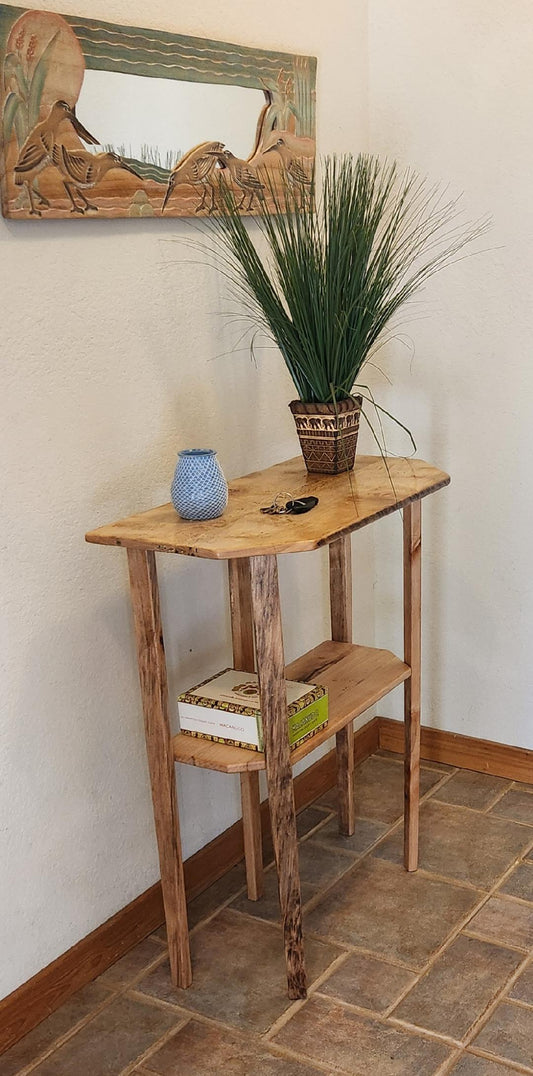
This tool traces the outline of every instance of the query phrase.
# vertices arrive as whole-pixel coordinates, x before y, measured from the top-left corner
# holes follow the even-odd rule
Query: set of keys
[[[273,503],[269,506],[260,508],[261,513],[274,515],[293,514],[298,515],[307,513],[318,504],[318,498],[313,496],[294,498],[290,493],[282,492],[276,495]]]

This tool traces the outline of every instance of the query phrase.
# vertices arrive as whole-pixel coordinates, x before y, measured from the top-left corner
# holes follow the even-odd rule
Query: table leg
[[[351,554],[351,535],[347,535],[329,544],[330,591],[331,637],[334,642],[352,642],[353,637],[352,618],[352,577]],[[337,732],[336,739],[339,833],[344,836],[351,836],[355,830],[355,766],[353,721]]]
[[[259,771],[245,771],[240,773],[241,796],[245,861],[248,899],[256,901],[262,897],[264,889],[262,842],[259,775]]]
[[[284,654],[276,556],[253,556],[250,561],[251,571],[252,597],[266,764],[273,843],[278,875],[279,895],[284,935],[289,999],[306,998],[306,984],[302,928],[301,903],[295,807],[287,724],[287,706],[284,679]]]
[[[228,570],[230,597],[231,624],[234,666],[236,670],[250,672],[254,671],[255,667],[250,564],[249,558],[238,558],[228,560]]]
[[[250,673],[255,669],[250,567],[249,558],[237,558],[228,561],[233,659],[234,669]],[[257,900],[262,896],[264,889],[260,805],[259,775],[257,771],[245,771],[240,774],[245,859],[248,899]]]
[[[403,518],[404,552],[404,659],[411,669],[411,675],[404,683],[405,755],[404,809],[404,863],[407,871],[416,871],[418,864],[420,758],[420,702],[421,680],[421,500],[412,502],[404,509]]]
[[[128,549],[131,595],[136,634],[139,672],[145,724],[146,741],[167,931],[172,980],[174,985],[185,988],[191,985],[192,980],[183,867],[176,793],[174,760],[172,751],[168,710],[168,688],[155,559],[155,554],[151,551]]]

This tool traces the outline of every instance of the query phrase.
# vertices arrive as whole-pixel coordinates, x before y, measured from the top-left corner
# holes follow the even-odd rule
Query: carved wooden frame
[[[281,173],[294,161],[310,170],[314,156],[316,58],[243,46],[136,27],[0,4],[0,117],[0,185],[3,216],[13,219],[71,219],[77,215],[108,218],[160,216],[171,171],[151,162],[119,158],[137,172],[133,177],[123,166],[100,160],[93,163],[83,135],[68,115],[59,117],[61,131],[57,132],[50,108],[60,99],[74,109],[86,69],[114,71],[150,77],[249,87],[262,90],[266,101],[258,120],[254,147],[246,162],[251,177],[243,187],[228,168],[224,175],[243,199],[243,211],[254,212],[254,197],[260,189],[252,180],[263,167],[262,150],[275,148],[278,138],[286,132],[290,145],[270,154],[267,162]],[[164,209],[165,217],[186,216],[216,211],[216,199],[207,179],[196,179],[198,147],[190,147],[182,159],[197,153],[182,170]],[[224,159],[213,157],[213,164],[219,169],[224,169]],[[206,147],[220,144],[201,143]]]

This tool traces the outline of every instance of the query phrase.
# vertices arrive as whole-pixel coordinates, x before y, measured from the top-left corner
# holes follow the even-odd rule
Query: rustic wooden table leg
[[[248,899],[256,901],[262,897],[264,890],[260,797],[259,771],[245,771],[240,773],[241,798],[242,810],[244,846]]]
[[[166,666],[159,603],[159,595],[154,552],[128,549],[131,595],[136,633],[139,671],[144,714],[147,751],[166,920],[172,981],[174,985],[185,988],[191,985],[192,980],[183,867],[176,794],[174,759],[172,751],[168,711],[168,694]]]
[[[302,930],[301,901],[294,797],[287,724],[287,706],[284,679],[284,655],[276,557],[272,555],[251,557],[252,597],[266,764],[273,843],[277,869],[287,968],[289,999],[306,998],[306,982]]]
[[[410,503],[403,511],[404,557],[404,660],[411,668],[411,676],[404,683],[405,751],[404,818],[404,862],[406,870],[415,871],[418,866],[420,760],[420,702],[421,680],[421,501],[417,500]]]
[[[331,543],[329,548],[331,632],[331,640],[339,642],[352,642],[352,578],[351,555],[351,535],[347,535]],[[351,836],[355,830],[355,767],[353,722],[336,733],[336,748],[338,799],[339,833],[344,836]]]
[[[234,669],[251,673],[255,669],[251,591],[250,561],[247,557],[228,560],[233,657]],[[248,899],[257,900],[262,896],[264,888],[261,831],[259,774],[257,771],[245,771],[240,774],[242,812]]]

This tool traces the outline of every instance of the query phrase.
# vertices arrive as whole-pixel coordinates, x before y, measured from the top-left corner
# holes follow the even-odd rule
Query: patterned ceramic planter
[[[217,518],[225,511],[228,499],[228,487],[214,450],[208,449],[189,449],[178,452],[178,460],[171,488],[171,499],[176,510],[182,518],[192,520],[205,520]]]
[[[328,403],[309,403],[298,400],[292,401],[289,405],[294,417],[303,457],[308,471],[314,473],[336,474],[351,470],[354,465],[359,425],[359,420],[362,398],[359,396],[340,401],[335,405]]]

